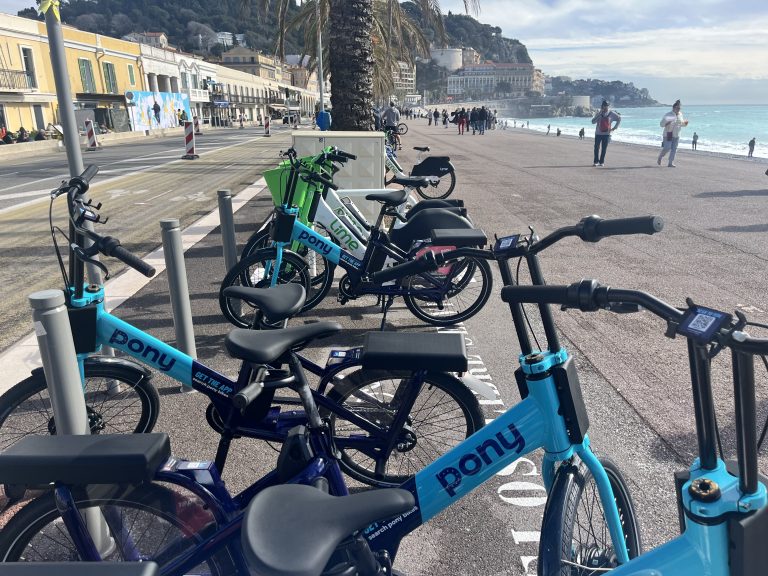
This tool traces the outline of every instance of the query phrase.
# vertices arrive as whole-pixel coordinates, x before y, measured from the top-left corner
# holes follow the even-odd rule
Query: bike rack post
[[[163,249],[167,272],[177,348],[192,357],[196,358],[196,350],[189,294],[179,220],[174,218],[160,220]],[[185,392],[195,390],[187,386],[182,386],[180,391]]]
[[[34,329],[36,334],[53,411],[57,434],[80,435],[90,435],[90,427],[80,373],[75,350],[64,294],[61,290],[44,290],[28,296],[33,312]],[[114,543],[99,509],[89,509],[84,512],[94,544],[99,552],[105,555],[114,549]]]
[[[33,312],[34,327],[40,351],[54,415],[57,434],[89,434],[88,419],[79,370],[64,295],[61,290],[46,290],[30,294],[29,299]]]
[[[220,226],[226,272],[232,269],[238,262],[238,256],[234,225],[231,190],[227,189],[218,190],[218,204],[220,220]],[[234,305],[236,313],[240,314],[240,303],[238,300]]]

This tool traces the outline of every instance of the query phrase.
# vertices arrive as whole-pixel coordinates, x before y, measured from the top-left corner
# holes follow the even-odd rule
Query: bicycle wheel
[[[85,383],[84,392],[91,433],[145,433],[153,430],[159,411],[159,396],[146,372],[141,369],[115,363],[109,358],[92,357],[87,360],[84,367]],[[55,433],[54,416],[43,370],[37,370],[30,376],[0,396],[0,451],[5,450],[27,435]]]
[[[112,358],[92,357],[87,360],[84,367],[85,385],[84,392],[91,433],[144,433],[152,431],[159,413],[159,396],[148,375],[143,369],[115,362]],[[28,434],[52,434],[56,431],[52,406],[43,370],[36,370],[27,378],[14,386],[0,397],[0,451],[6,450]],[[23,495],[25,488],[5,486],[6,496],[19,498]]]
[[[108,487],[109,493],[104,488],[84,490],[79,489],[75,497],[76,508],[81,511],[98,507],[106,523],[111,539],[108,550],[102,554],[104,561],[128,561],[149,560],[157,562],[162,567],[212,533],[217,527],[214,517],[199,501],[195,502],[178,492],[155,484],[145,484],[119,494],[117,487]],[[0,562],[56,562],[81,560],[56,506],[53,492],[47,492],[17,512],[0,533]],[[229,552],[224,548],[197,566],[187,570],[184,574],[213,575],[235,574]]]
[[[224,297],[223,289],[230,286],[247,286],[265,288],[271,286],[271,282],[275,272],[274,262],[276,257],[276,248],[266,248],[256,252],[246,259],[242,260],[227,273],[221,285],[219,296],[220,307],[227,320],[234,325],[243,328],[248,328],[252,326],[257,310],[255,306],[238,298]],[[310,282],[307,263],[295,253],[283,250],[281,264],[276,283],[283,284],[294,282],[300,283],[309,295],[310,289]]]
[[[484,425],[484,417],[477,398],[460,380],[446,373],[428,372],[419,394],[409,412],[406,426],[398,431],[389,431],[397,434],[397,442],[391,453],[375,457],[366,452],[353,448],[354,441],[364,438],[365,432],[352,423],[331,412],[327,412],[334,437],[341,452],[341,466],[354,479],[379,488],[398,486],[414,474],[457,445]],[[360,369],[344,377],[328,394],[328,398],[346,408],[387,429],[401,407],[401,401],[411,373],[403,371],[374,371]]]
[[[492,275],[489,264],[484,259],[463,258],[451,264],[445,275],[432,275],[443,283],[442,287],[445,291],[445,295],[439,303],[420,295],[423,290],[436,288],[422,276],[414,276],[403,279],[403,285],[413,292],[404,296],[405,304],[415,316],[426,323],[438,326],[447,326],[461,322],[475,315],[489,299],[492,288]]]
[[[407,134],[408,130],[408,126],[404,123],[399,123],[397,126],[397,131],[399,135],[403,135]]]
[[[596,576],[618,565],[595,482],[593,476],[583,463],[568,462],[561,465],[556,474],[544,514],[539,551],[538,574],[548,576]],[[618,510],[630,559],[638,556],[642,548],[639,528],[626,482],[617,467],[609,459],[600,459],[609,478]]]
[[[303,310],[307,310],[313,307],[326,296],[332,285],[336,266],[320,254],[300,245],[296,253],[306,260],[308,264],[308,269],[312,289],[309,294]],[[243,250],[240,260],[244,260],[258,250],[271,247],[272,243],[268,230],[264,230],[251,236]],[[322,225],[315,224],[314,228],[316,232],[330,238],[330,236]]]
[[[260,249],[271,247],[271,240],[269,230],[265,228],[265,230],[255,232],[251,235],[242,251],[240,258],[240,261],[244,260]]]
[[[448,197],[454,189],[456,181],[455,170],[450,170],[447,175],[441,176],[439,183],[435,186],[429,185],[425,187],[416,187],[416,191],[423,199],[443,199]]]

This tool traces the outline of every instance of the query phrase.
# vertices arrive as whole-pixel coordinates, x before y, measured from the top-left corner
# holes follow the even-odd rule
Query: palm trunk
[[[374,66],[372,36],[373,0],[330,0],[329,68],[331,84],[332,126],[333,130],[370,131],[373,127],[373,72]]]

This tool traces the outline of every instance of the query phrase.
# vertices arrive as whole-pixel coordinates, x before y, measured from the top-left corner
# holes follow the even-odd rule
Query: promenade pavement
[[[413,120],[401,154],[404,166],[417,157],[409,146],[429,144],[433,154],[449,154],[457,169],[458,183],[454,196],[464,198],[474,223],[489,235],[525,232],[530,224],[540,236],[592,213],[611,218],[657,213],[666,219],[665,231],[655,236],[611,238],[590,246],[571,238],[542,253],[542,266],[550,284],[568,283],[592,276],[612,286],[644,289],[680,305],[686,296],[723,310],[742,309],[754,320],[765,322],[766,246],[768,181],[761,167],[751,163],[680,153],[677,170],[655,166],[656,149],[616,144],[609,146],[606,169],[593,168],[591,142],[514,130],[488,131],[485,136],[456,135],[453,128],[432,127]],[[677,522],[671,473],[689,462],[695,441],[684,343],[663,338],[664,327],[648,314],[627,317],[569,312],[555,314],[566,345],[576,356],[592,423],[591,435],[597,450],[619,462],[628,478],[639,511],[646,547],[653,547],[675,535]],[[538,529],[544,502],[538,456],[519,462],[405,540],[397,564],[409,574],[459,574],[473,576],[534,574]],[[508,311],[498,297],[500,279],[496,273],[493,295],[485,310],[455,329],[465,334],[476,372],[499,389],[499,402],[484,404],[489,419],[519,399],[512,375],[518,350]],[[199,359],[232,377],[238,366],[221,351],[227,329],[217,305],[218,286],[225,272],[216,230],[187,251],[186,258]],[[164,402],[157,429],[169,432],[176,455],[194,459],[213,458],[217,437],[203,421],[207,399],[199,394],[176,394],[177,385],[158,375],[155,380]],[[175,340],[164,272],[116,309],[120,317],[171,343]],[[379,324],[371,298],[338,306],[335,287],[323,304],[294,323],[336,318],[352,331],[309,349],[319,362],[332,346],[357,343],[363,332]],[[276,454],[259,441],[237,440],[224,476],[230,489],[237,490],[274,465]],[[727,367],[716,365],[716,400],[726,449],[733,447],[732,408]],[[240,245],[272,207],[266,190],[256,195],[235,217]],[[388,329],[426,329],[397,302],[389,317]],[[766,379],[759,373],[758,408],[763,419],[768,412]],[[115,210],[108,229],[121,238],[125,210]],[[104,207],[108,213],[115,202],[109,198]]]

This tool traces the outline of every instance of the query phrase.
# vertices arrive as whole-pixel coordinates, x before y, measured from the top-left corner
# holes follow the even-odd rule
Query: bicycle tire
[[[397,126],[397,131],[400,136],[407,134],[408,130],[408,126],[404,123],[399,123]]]
[[[377,471],[374,459],[360,451],[344,447],[344,438],[359,436],[362,432],[358,427],[327,410],[324,415],[328,417],[333,435],[341,453],[340,465],[347,474],[358,481],[377,487],[395,487],[481,428],[485,422],[482,410],[476,397],[459,379],[449,374],[429,371],[426,375],[424,384],[409,414],[409,430],[403,436],[403,443],[395,449]],[[367,418],[384,423],[392,420],[396,411],[392,403],[398,388],[411,373],[404,371],[365,370],[361,368],[338,381],[327,395],[329,399],[354,412],[365,412]]]
[[[309,300],[311,304],[310,308],[316,305],[315,299],[319,302],[325,297],[332,286],[336,265],[329,261],[323,256],[301,245],[296,253],[306,260],[310,266],[310,272],[314,266],[320,269],[313,275],[309,275],[312,288]],[[240,260],[244,260],[258,250],[271,247],[272,243],[268,229],[256,232],[250,237],[243,250]],[[327,236],[335,241],[323,226],[315,223],[314,227],[316,231]],[[313,263],[309,261],[309,257],[316,259]]]
[[[416,187],[416,191],[418,195],[425,199],[444,199],[450,196],[455,187],[456,181],[455,171],[451,169],[446,176],[441,176],[440,181],[436,186]],[[443,185],[446,181],[450,182],[447,188]]]
[[[493,279],[489,264],[485,260],[467,257],[454,263],[450,272],[444,278],[444,282],[451,282],[441,308],[435,301],[419,296],[419,290],[433,287],[420,276],[412,276],[403,280],[403,285],[409,288],[414,293],[404,295],[404,302],[413,315],[426,323],[437,326],[449,326],[467,320],[480,311],[490,297],[492,289]]]
[[[132,554],[127,558],[126,550],[134,547],[141,560],[153,560],[161,566],[178,557],[181,552],[198,542],[218,527],[210,512],[186,499],[182,493],[156,484],[144,484],[127,490],[113,486],[72,490],[78,510],[99,506],[111,530],[114,545],[103,560],[118,561],[139,560]],[[47,492],[26,505],[14,515],[0,533],[0,562],[30,562],[79,561],[79,556],[61,520],[53,492]],[[222,549],[186,574],[208,574],[219,576],[234,574],[234,566],[229,551]],[[120,523],[121,531],[119,536],[114,527],[121,520],[127,520]],[[170,542],[171,531],[178,532]],[[179,518],[181,512],[188,520]],[[40,547],[32,547],[39,540]],[[148,553],[150,545],[155,553]]]
[[[234,286],[269,287],[274,270],[273,265],[269,277],[264,276],[265,265],[274,262],[276,255],[276,247],[259,250],[230,269],[222,282],[219,293],[219,302],[222,312],[229,322],[240,328],[251,328],[257,311],[256,307],[238,298],[232,298],[224,296],[223,291],[225,287]],[[284,284],[294,282],[300,283],[309,295],[310,289],[310,282],[307,262],[295,253],[283,250],[281,270],[278,274],[278,284]],[[306,303],[302,310],[308,309]]]
[[[549,576],[584,576],[604,574],[606,570],[617,566],[607,526],[604,521],[602,509],[593,476],[583,463],[566,462],[561,465],[556,474],[543,517],[539,554],[538,574]],[[642,550],[641,536],[634,508],[625,480],[616,465],[611,460],[600,458],[606,471],[614,494],[630,559],[639,555]],[[600,541],[580,542],[582,535],[587,535],[587,539]],[[593,521],[602,521],[602,526],[594,527]],[[597,511],[586,509],[590,505],[598,507]]]

